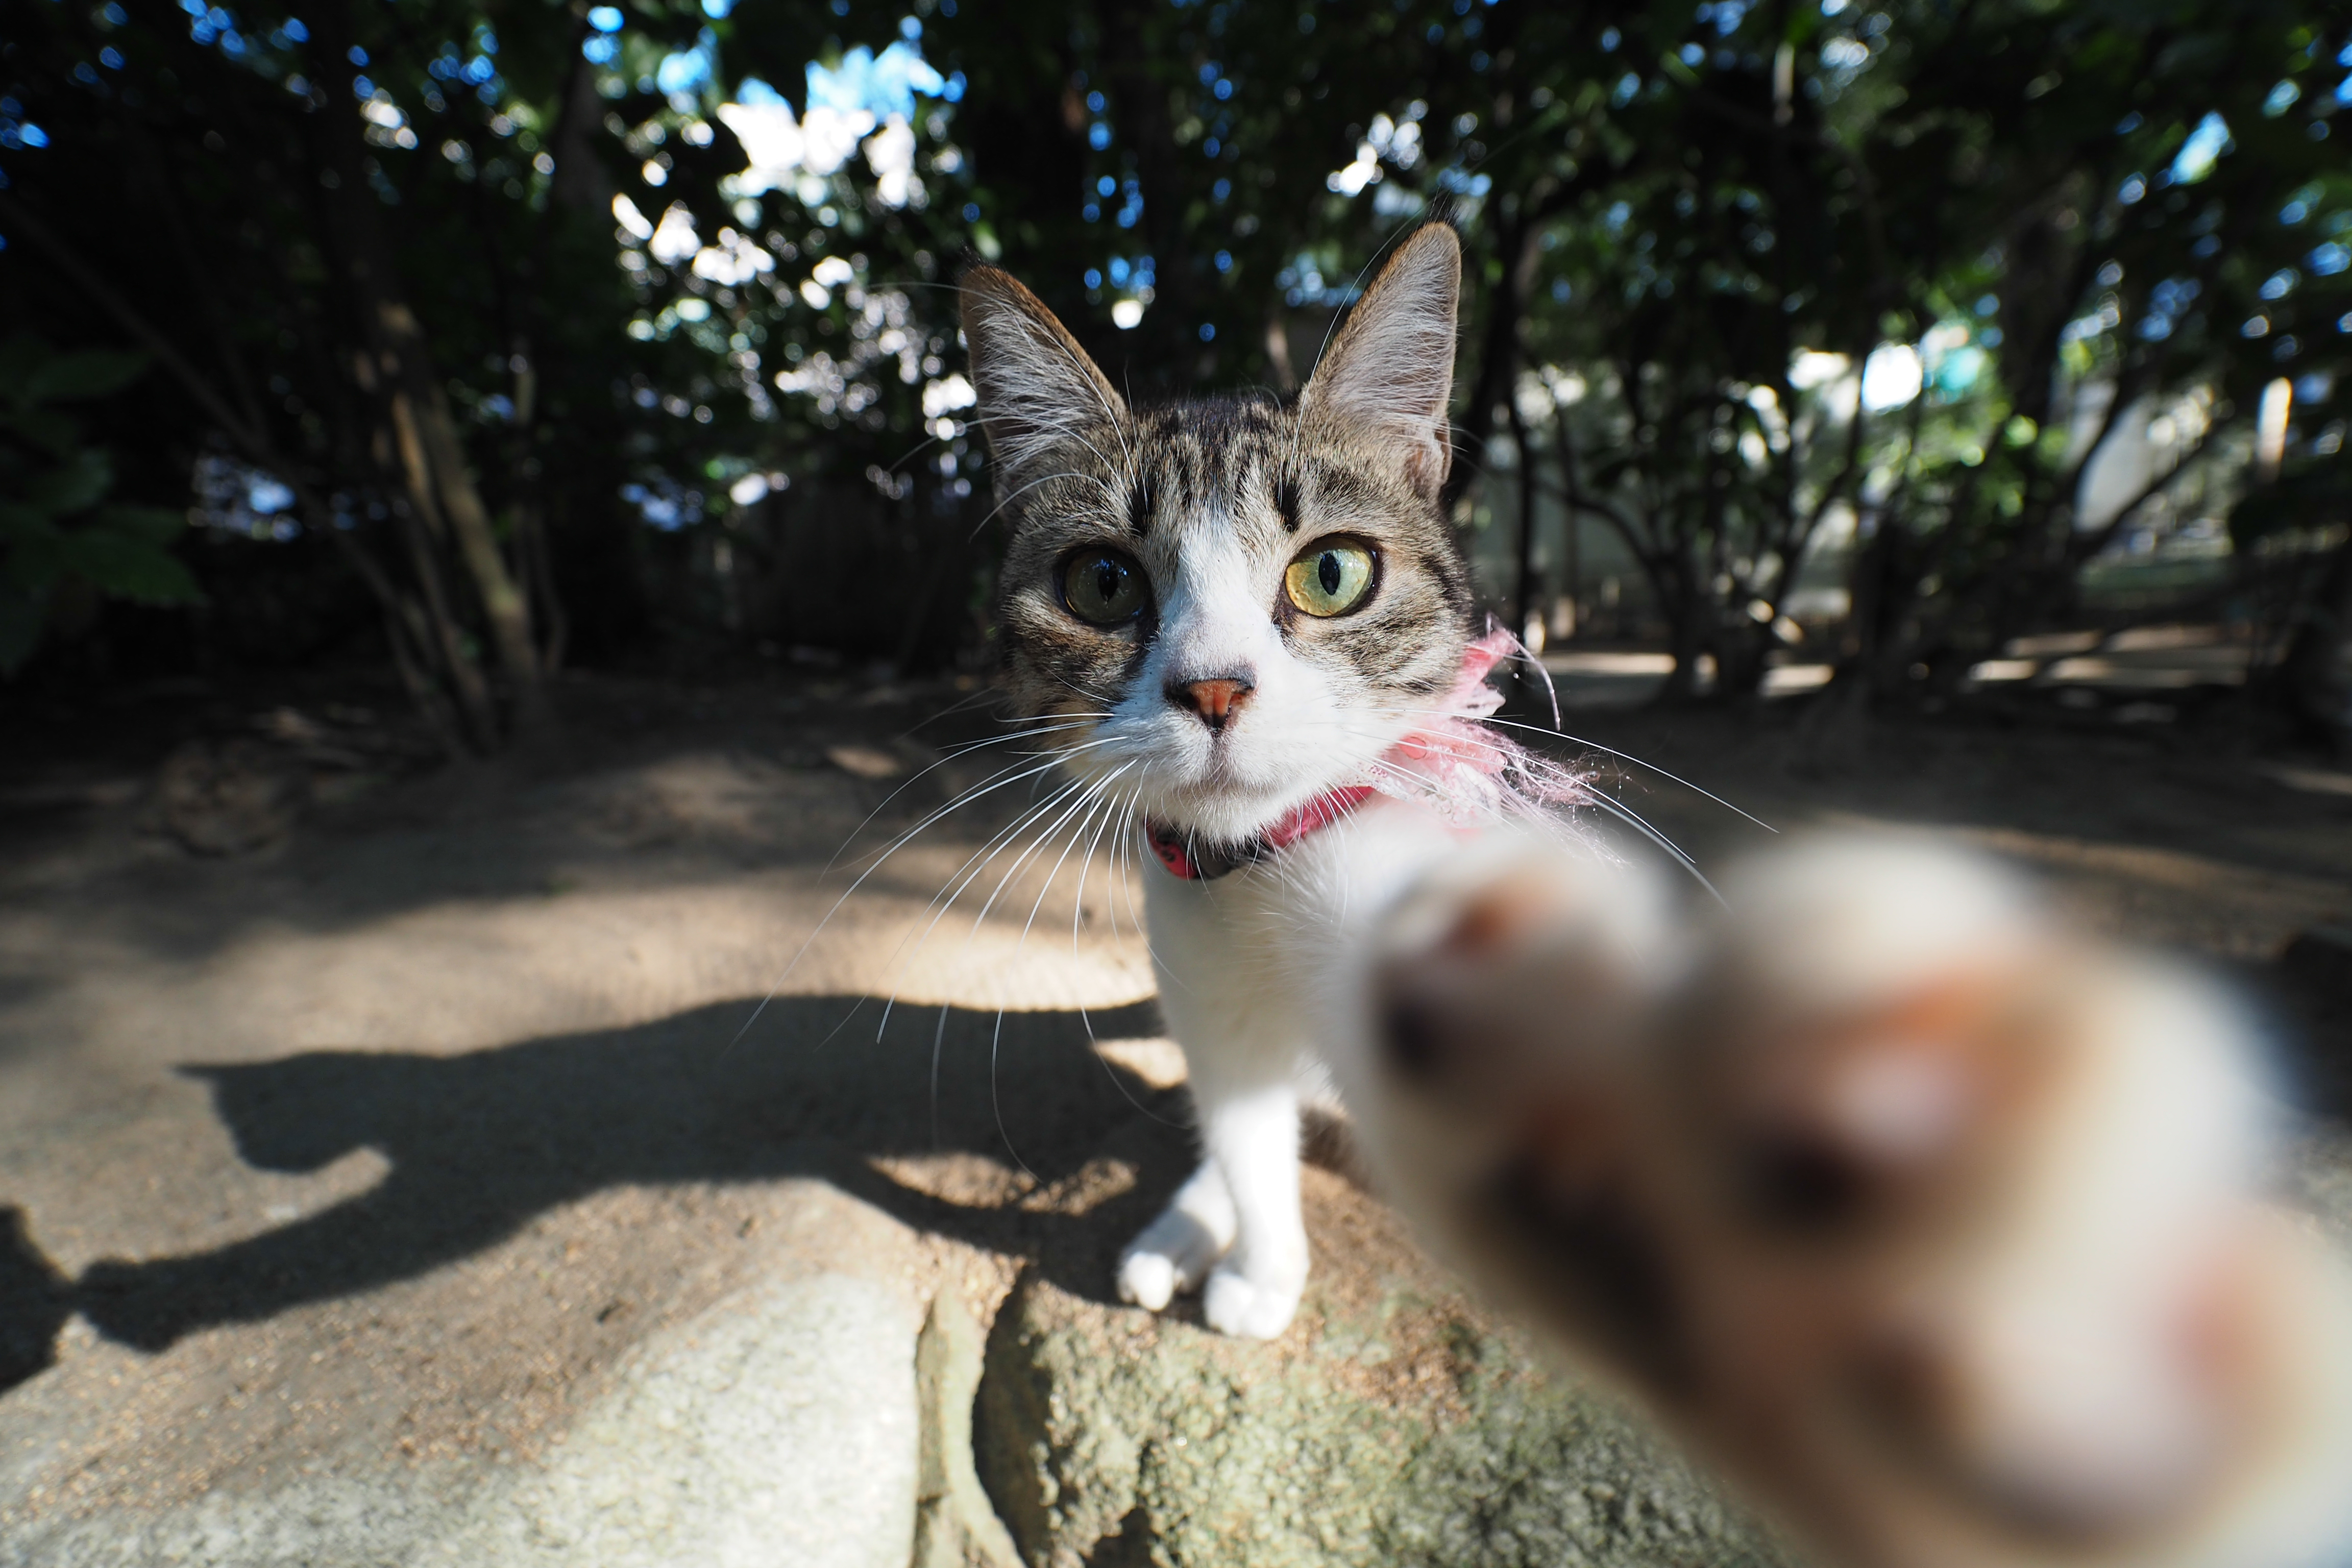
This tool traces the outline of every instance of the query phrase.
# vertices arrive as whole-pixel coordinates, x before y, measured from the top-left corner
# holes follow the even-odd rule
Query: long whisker
[[[1083,912],[1087,873],[1102,834],[1112,823],[1130,817],[1140,793],[1140,784],[1121,800],[1111,801],[1102,825],[1097,829],[1096,843],[1089,845],[1087,862],[1081,868],[1077,908],[1074,912],[1072,933],[1072,954],[1076,954],[1079,919]],[[1159,1114],[1134,1096],[1108,1061],[1096,1050],[1096,1059],[1115,1089],[1140,1113],[1160,1125],[1181,1129],[1183,1124]],[[1082,1005],[1078,1009],[1091,1048],[1099,1046],[1088,1010]],[[1106,886],[1106,909],[1111,920],[1111,936],[1117,937],[1116,909],[1110,886]],[[1123,837],[1114,839],[1114,861],[1118,860],[1117,847]],[[1107,879],[1111,874],[1111,867],[1106,866]]]
[[[1182,978],[1160,959],[1150,941],[1148,922],[1136,909],[1136,876],[1122,865],[1120,881],[1128,898],[1130,923],[1143,940],[1147,953],[1153,961],[1156,973],[1189,989]],[[1145,829],[1140,815],[1133,814],[1131,804],[1127,829],[1119,835],[1118,847],[1122,858],[1132,850],[1134,866],[1139,871],[1144,864]],[[1139,800],[1139,790],[1132,799]]]
[[[1091,804],[1083,799],[1087,814],[1049,871],[1030,912],[1015,948],[1016,954],[1024,944],[1044,901],[1071,854],[1087,833],[1095,817],[1110,800],[1107,793],[1135,763],[1128,763],[1105,777],[1090,794]],[[1084,892],[1084,878],[1082,869],[1077,900],[1082,908]],[[1074,934],[1076,928],[1076,919],[1074,915]],[[987,913],[983,908],[982,918]]]
[[[1072,952],[1074,960],[1077,955],[1079,930],[1084,916],[1086,890],[1095,854],[1100,844],[1103,835],[1120,816],[1126,803],[1113,799],[1107,801],[1101,822],[1096,826],[1085,858],[1081,862],[1076,898],[1074,902],[1072,931]],[[1115,941],[1117,933],[1114,915],[1110,935]],[[1107,886],[1107,909],[1108,901]]]
[[[1459,720],[1465,730],[1480,725],[1493,725],[1521,730],[1538,735],[1553,735],[1650,771],[1674,784],[1689,790],[1769,831],[1779,832],[1775,827],[1711,792],[1643,758],[1557,730],[1549,730],[1489,715],[1473,719],[1441,709],[1411,709],[1401,710],[1412,715]],[[1499,752],[1509,749],[1498,742],[1481,742],[1473,735],[1457,731],[1457,738]],[[1540,760],[1541,754],[1519,746],[1519,756]]]
[[[927,907],[935,912],[898,964],[898,974],[902,977],[928,942],[929,935],[963,893],[1012,842],[1070,796],[1087,787],[1084,780],[1065,783],[1043,802],[1024,813],[1014,823],[992,836],[958,868]],[[886,1002],[879,1027],[886,1026],[890,1010],[895,1005],[898,980],[893,979],[891,995]]]
[[[1593,805],[1623,821],[1650,840],[1679,863],[1719,905],[1729,910],[1728,902],[1699,868],[1696,861],[1667,837],[1630,808],[1602,794],[1594,791],[1589,797]]]
[[[1545,731],[1539,727],[1488,716],[1478,722],[1524,730],[1539,734],[1556,734],[1563,739],[1648,770],[1729,810],[1767,831],[1778,833],[1778,829],[1720,796],[1648,761],[1558,729]]]
[[[1115,507],[1122,499],[1108,482],[1097,476],[1073,469],[1066,469],[1042,476],[1007,492],[991,510],[984,515],[968,536],[968,540],[976,539],[981,531],[1022,494],[1056,479],[1070,479],[1094,483],[1103,489]]]
[[[1513,751],[1521,763],[1542,776],[1576,790],[1578,798],[1623,821],[1673,858],[1719,902],[1727,904],[1691,856],[1631,808],[1591,787],[1591,782],[1567,771],[1553,761],[1521,747],[1507,746],[1499,740],[1488,742],[1466,734],[1457,737],[1470,743],[1485,746],[1496,752]],[[1373,767],[1402,783],[1426,785],[1426,781],[1418,780],[1410,772],[1376,759]]]
[[[942,1004],[935,1031],[929,1070],[929,1103],[932,1149],[936,1153],[940,1148],[939,1083],[945,1030],[952,1004]]]
[[[1048,773],[1056,766],[1081,752],[1111,742],[1099,741],[1067,745],[1055,749],[1017,753],[1017,760],[982,782],[987,787],[977,786],[940,808],[881,853],[886,858],[910,838],[949,814],[994,789]]]
[[[936,770],[979,750],[1049,734],[1089,728],[1087,721],[1039,727],[969,742],[950,750],[887,794],[846,837],[827,863],[821,875],[830,872],[849,847],[873,820],[905,791]],[[1023,753],[1032,758],[1043,753]]]
[[[1000,1007],[992,1038],[990,1062],[990,1088],[992,1105],[998,1131],[1007,1152],[1024,1173],[1042,1185],[1042,1181],[1020,1156],[1004,1125],[997,1068],[1000,1052],[1003,1010]]]
[[[950,886],[931,900],[937,910],[898,967],[902,976],[912,964],[934,930],[961,895],[1011,842],[1076,792],[1079,800],[1063,813],[1063,816],[1036,837],[1003,877],[973,922],[973,937],[997,896],[1014,875],[1081,805],[1113,782],[1079,779],[1066,784],[975,852],[950,879]],[[897,981],[877,1026],[877,1041],[897,1002]]]
[[[1006,886],[1077,811],[1106,791],[1127,768],[1122,767],[1118,772],[1088,784],[1084,794],[1054,823],[1034,838],[1030,846],[1007,869],[974,919],[971,933],[966,940],[967,948]],[[1024,941],[1028,929],[1024,924]],[[1045,895],[1041,889],[1040,903]]]
[[[947,903],[933,919],[933,926],[961,892],[1013,838],[1054,807],[1076,785],[1072,784],[1042,803],[1025,811],[1012,824],[992,836],[950,877],[952,883],[969,868],[971,872],[950,893],[944,887],[926,906],[927,910],[938,904],[943,893],[947,896]],[[877,1042],[880,1042],[904,974],[919,954],[922,944],[920,940],[903,937],[893,956],[903,954],[896,970],[877,1032]],[[860,998],[818,1044],[818,1048],[832,1042],[871,998]],[[908,942],[914,941],[913,950],[908,949]],[[977,862],[980,869],[971,869]]]
[[[1085,900],[1094,856],[1100,844],[1103,834],[1118,817],[1127,803],[1115,797],[1104,801],[1101,821],[1095,826],[1086,856],[1081,861],[1071,929],[1071,952],[1074,962],[1078,956],[1080,930],[1085,911]],[[1091,1049],[1099,1046],[1088,1009],[1081,1003],[1077,1009]],[[1115,1087],[1125,1092],[1124,1087],[1097,1051],[1097,1057]],[[1112,935],[1116,936],[1115,914]]]
[[[1058,757],[969,791],[932,813],[886,848],[839,896],[797,950],[781,975],[730,1040],[727,1051],[740,1042],[791,976],[814,941],[850,897],[898,851],[921,833],[954,811],[1003,787],[1060,765]]]
[[[901,939],[898,951],[904,953],[892,980],[877,1027],[876,1041],[881,1041],[905,972],[912,965],[929,934],[963,890],[1006,846],[1024,830],[1045,815],[1078,785],[1071,783],[1045,802],[1026,811],[1011,825],[992,837],[949,879],[956,884],[951,893],[943,888],[947,901],[940,906],[940,894],[935,894],[927,909],[940,904],[939,912],[923,932],[923,939]],[[860,997],[814,1048],[820,1049],[832,1042],[871,998]],[[914,940],[913,949],[908,950],[908,940]]]

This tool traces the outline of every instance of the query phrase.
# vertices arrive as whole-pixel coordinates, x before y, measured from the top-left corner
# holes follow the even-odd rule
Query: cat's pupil
[[[1116,602],[1119,588],[1120,568],[1117,563],[1107,558],[1100,561],[1097,565],[1097,594],[1106,605]]]
[[[1338,552],[1326,552],[1320,557],[1318,564],[1318,576],[1320,584],[1325,594],[1334,595],[1339,592],[1343,579],[1343,569]]]

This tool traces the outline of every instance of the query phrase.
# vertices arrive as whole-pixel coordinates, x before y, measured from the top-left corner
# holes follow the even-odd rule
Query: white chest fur
[[[1347,1009],[1338,988],[1349,984],[1364,927],[1410,879],[1460,845],[1459,834],[1433,814],[1378,798],[1345,820],[1288,847],[1275,858],[1205,883],[1148,871],[1147,916],[1164,1016],[1187,1060],[1202,1151],[1202,1164],[1122,1257],[1118,1282],[1122,1298],[1157,1310],[1178,1290],[1203,1288],[1206,1320],[1221,1331],[1262,1338],[1279,1334],[1294,1316],[1309,1268],[1298,1193],[1299,1101],[1328,1091],[1316,1042]]]

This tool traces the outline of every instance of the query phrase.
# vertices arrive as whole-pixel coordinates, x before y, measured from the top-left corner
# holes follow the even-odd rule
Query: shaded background
[[[648,0],[627,5],[335,0],[292,15],[152,0],[4,0],[0,37],[0,663],[18,692],[293,668],[394,679],[440,751],[483,754],[553,722],[550,678],[569,668],[706,671],[763,661],[984,668],[990,575],[1002,537],[975,428],[950,280],[972,254],[1015,269],[1138,396],[1295,384],[1384,246],[1426,216],[1458,223],[1470,253],[1450,501],[1495,608],[1535,642],[1647,648],[1669,700],[1831,688],[1831,716],[1967,700],[2162,624],[2297,737],[2338,744],[2352,729],[2342,364],[2352,340],[2352,180],[2331,127],[2352,95],[2352,11],[2260,0],[1733,0],[1647,6],[1402,0],[1108,5]]]

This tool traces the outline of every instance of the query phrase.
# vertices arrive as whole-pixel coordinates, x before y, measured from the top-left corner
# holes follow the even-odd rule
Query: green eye
[[[1285,572],[1285,591],[1291,604],[1302,613],[1319,617],[1338,616],[1358,606],[1367,595],[1372,584],[1374,561],[1370,551],[1360,544],[1329,542],[1295,560]]]
[[[1099,626],[1112,626],[1134,620],[1143,610],[1149,597],[1141,568],[1127,555],[1109,550],[1086,550],[1069,558],[1063,568],[1061,588],[1066,607],[1077,618]]]

